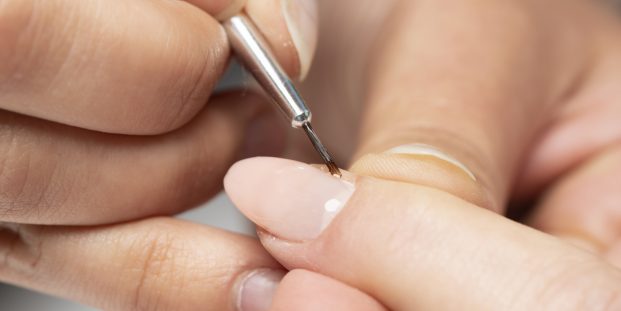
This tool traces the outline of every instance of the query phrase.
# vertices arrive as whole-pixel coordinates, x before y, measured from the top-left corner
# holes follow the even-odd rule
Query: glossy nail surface
[[[312,166],[295,161],[272,158],[254,158],[240,161],[232,167],[225,178],[225,188],[231,199],[241,211],[258,225],[274,235],[286,240],[295,241],[302,241],[316,239],[344,206],[354,191],[354,184],[345,180],[334,177]]]

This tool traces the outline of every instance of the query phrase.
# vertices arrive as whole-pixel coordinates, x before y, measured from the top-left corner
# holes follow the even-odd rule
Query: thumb
[[[523,154],[534,134],[558,107],[570,89],[578,86],[576,72],[581,71],[583,49],[590,49],[594,45],[585,43],[574,49],[568,48],[569,38],[589,38],[583,35],[554,35],[560,28],[565,34],[579,31],[576,26],[551,18],[539,10],[556,10],[554,2],[534,7],[526,2],[486,1],[477,7],[462,1],[450,1],[450,10],[446,9],[447,3],[440,1],[402,1],[383,30],[382,43],[369,67],[367,95],[357,159],[351,170],[358,174],[431,186],[450,192],[473,203],[500,211],[506,199]],[[562,54],[569,50],[577,52],[569,58]],[[576,18],[565,18],[570,23]],[[503,26],[498,32],[499,20]]]
[[[225,188],[235,204],[249,217],[267,232],[262,234],[264,246],[286,267],[313,270],[360,289],[393,310],[602,310],[620,308],[621,302],[620,273],[605,262],[557,239],[519,224],[446,193],[429,187],[362,177],[346,176],[346,180],[337,179],[311,166],[287,160],[260,158],[239,162],[229,172],[225,180]]]
[[[271,46],[274,53],[283,67],[292,77],[305,78],[310,68],[316,47],[318,34],[318,12],[316,0],[186,0],[203,9],[207,12],[214,15],[219,20],[223,21],[244,10],[255,23]]]

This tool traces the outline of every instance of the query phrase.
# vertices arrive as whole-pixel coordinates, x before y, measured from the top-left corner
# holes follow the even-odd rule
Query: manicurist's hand
[[[263,244],[286,268],[297,269],[292,275],[321,273],[335,282],[357,288],[391,310],[618,310],[621,306],[620,250],[621,194],[617,181],[621,178],[621,110],[619,84],[621,80],[621,22],[613,9],[598,1],[418,1],[377,2],[362,4],[343,18],[347,25],[334,32],[331,50],[318,54],[344,57],[319,58],[316,83],[325,68],[341,68],[327,81],[309,86],[325,90],[313,94],[327,102],[334,113],[316,117],[316,121],[341,125],[337,131],[324,124],[324,132],[349,138],[336,146],[336,152],[346,156],[349,141],[355,155],[349,170],[355,174],[340,181],[300,163],[264,158],[244,161],[233,167],[226,179],[226,189],[238,207],[261,227]],[[286,276],[279,287],[271,283],[274,310],[289,310],[302,303],[289,295],[291,282]],[[519,223],[504,218],[509,201],[532,202],[533,211]],[[358,143],[345,134],[359,114],[362,120]],[[376,19],[356,19],[366,8]],[[364,46],[363,54],[352,53]],[[327,305],[330,299],[316,298]]]
[[[269,114],[263,110],[261,97],[245,93],[211,94],[230,57],[227,39],[218,21],[245,9],[264,33],[287,72],[294,77],[303,76],[310,66],[317,34],[314,1],[212,0],[175,1],[159,0],[10,0],[0,2],[0,232],[0,280],[111,310],[232,310],[235,278],[253,269],[278,266],[254,241],[240,236],[167,218],[136,220],[156,215],[170,215],[197,205],[219,191],[224,173],[241,151],[252,153],[243,142],[248,135],[269,135]]]

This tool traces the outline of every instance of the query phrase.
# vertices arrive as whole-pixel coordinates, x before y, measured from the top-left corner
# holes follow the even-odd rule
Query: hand
[[[239,207],[265,230],[262,243],[288,268],[314,270],[363,291],[395,310],[428,309],[437,310],[470,309],[614,310],[620,306],[618,265],[621,261],[618,235],[620,194],[616,181],[621,175],[621,138],[619,94],[621,51],[619,18],[600,2],[576,1],[480,1],[475,5],[461,1],[420,1],[390,1],[378,14],[388,16],[380,21],[379,37],[370,36],[364,25],[378,25],[372,18],[357,24],[354,15],[343,15],[347,24],[332,35],[352,40],[319,55],[359,55],[349,62],[335,56],[332,70],[340,74],[321,84],[329,107],[346,110],[345,116],[362,115],[362,128],[351,171],[362,176],[356,183],[356,191],[332,224],[320,231],[332,214],[324,212],[324,202],[336,195],[331,190],[348,188],[333,181],[314,182],[308,167],[299,167],[299,176],[285,168],[298,165],[258,160],[241,164],[230,172],[226,188]],[[508,201],[535,201],[533,212],[522,221],[539,232],[483,210],[506,214]],[[284,296],[290,283],[286,277],[275,295],[275,306],[285,306],[293,300]],[[316,120],[334,124],[353,121],[337,113],[317,116]],[[366,42],[375,42],[369,52],[361,55],[351,52]],[[351,148],[353,139],[341,128],[330,131],[349,138]],[[335,97],[332,88],[353,91]],[[344,158],[349,152],[346,148],[336,151]],[[251,189],[261,179],[261,192]],[[239,174],[255,177],[241,181]],[[330,62],[320,56],[319,64]],[[356,98],[366,104],[357,106]]]
[[[215,95],[206,103],[229,58],[228,42],[218,20],[239,12],[245,1],[217,0],[172,1],[154,0],[74,0],[12,0],[0,2],[0,222],[0,280],[68,298],[105,309],[202,309],[225,310],[231,306],[229,291],[235,278],[246,270],[279,266],[253,241],[243,237],[166,218],[135,220],[158,215],[171,215],[202,203],[221,189],[221,180],[228,166],[240,155],[247,130],[259,135],[261,116],[270,117],[261,107],[263,100],[258,96],[233,93]],[[280,61],[292,76],[304,75],[311,61],[316,33],[312,11],[305,13],[301,1],[248,1],[246,10],[266,35]]]
[[[133,219],[149,215],[175,212],[201,202],[219,188],[222,175],[239,150],[249,121],[259,112],[261,99],[256,96],[229,95],[216,97],[203,109],[229,58],[229,50],[223,30],[214,16],[236,9],[239,1],[212,0],[189,3],[180,1],[78,1],[56,0],[43,2],[15,0],[3,2],[1,8],[3,59],[0,69],[0,108],[2,173],[0,183],[3,221],[54,224],[96,224]],[[257,8],[256,1],[251,1],[249,10],[257,20],[267,20],[276,26],[270,28],[269,36],[275,44],[279,39],[290,44],[278,44],[282,62],[291,74],[300,73],[301,62],[282,15],[272,14],[280,8],[280,1],[272,1],[269,13]]]
[[[614,10],[598,1],[480,1],[475,5],[461,1],[369,1],[353,6],[345,0],[331,14],[323,5],[324,26],[336,30],[323,38],[315,68],[308,80],[313,102],[327,104],[316,108],[318,133],[326,133],[327,146],[342,159],[352,158],[351,167],[355,173],[393,180],[428,185],[457,195],[480,206],[505,214],[508,201],[530,202],[541,198],[531,223],[543,230],[584,240],[598,248],[611,246],[616,238],[619,194],[614,181],[621,175],[618,164],[621,135],[621,106],[618,102],[621,65],[621,23]],[[342,27],[332,27],[339,16],[344,17]],[[335,75],[325,74],[329,68]]]
[[[600,254],[585,251],[551,235],[533,229],[470,203],[452,194],[422,185],[346,175],[340,180],[311,166],[294,161],[269,158],[255,158],[240,162],[232,167],[225,180],[225,187],[236,205],[262,228],[259,235],[265,247],[288,269],[296,269],[278,285],[278,279],[267,280],[260,275],[247,280],[241,291],[242,311],[319,310],[357,310],[382,311],[385,307],[392,310],[618,310],[621,306],[621,273]],[[300,289],[295,281],[305,277],[307,284],[327,283],[331,286],[325,290],[310,288]],[[267,305],[271,301],[271,309],[256,307]],[[321,274],[333,278],[331,284]]]

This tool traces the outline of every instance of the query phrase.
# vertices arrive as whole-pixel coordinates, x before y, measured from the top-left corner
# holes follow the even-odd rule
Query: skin
[[[619,200],[618,191],[611,191],[611,184],[618,176],[621,105],[617,104],[621,48],[621,23],[613,8],[600,1],[481,1],[476,6],[454,0],[448,3],[421,0],[417,1],[389,1],[381,10],[371,4],[361,3],[358,7],[359,15],[374,17],[368,24],[353,17],[338,21],[338,14],[323,12],[325,28],[336,30],[319,44],[330,47],[319,51],[315,70],[309,75],[308,88],[314,102],[327,104],[316,109],[318,131],[342,135],[350,139],[326,137],[328,147],[343,160],[351,158],[350,169],[357,174],[430,186],[458,196],[487,209],[506,214],[509,201],[528,202],[541,198],[532,217],[526,221],[540,229],[560,235],[569,234],[594,245],[615,239],[617,212],[610,204]],[[411,161],[384,155],[385,150],[411,143],[422,143],[434,146],[464,164],[476,177],[475,183],[457,170],[447,168],[446,163],[429,157],[411,156]],[[373,46],[365,55],[347,62],[342,62],[357,46]],[[607,236],[594,232],[594,227],[606,227]],[[341,64],[335,75],[326,75],[327,70]],[[334,38],[348,38],[346,43],[327,45],[339,40]],[[582,209],[583,202],[599,202]],[[333,27],[340,22],[346,23],[341,27]],[[407,172],[397,176],[393,172]],[[355,34],[380,34],[376,36]]]
[[[352,157],[351,171],[360,176],[353,199],[318,239],[301,243],[263,234],[265,247],[289,269],[315,270],[332,278],[307,274],[335,285],[334,295],[322,291],[329,284],[301,289],[315,297],[351,297],[350,302],[373,298],[368,307],[383,305],[394,310],[469,308],[499,310],[510,301],[515,309],[570,309],[614,310],[620,308],[617,240],[619,195],[614,183],[619,177],[618,143],[620,139],[618,93],[621,44],[619,20],[601,2],[577,0],[551,1],[479,0],[476,5],[456,0],[382,1],[342,1],[324,6],[322,26],[331,33],[322,39],[318,60],[306,86],[315,110],[318,132],[335,133],[334,141],[326,141],[341,159]],[[46,228],[18,225],[14,223],[45,223],[64,212],[59,208],[48,215],[40,208],[19,217],[19,206],[4,213],[11,224],[4,229],[2,279],[103,308],[156,308],[152,301],[162,301],[162,308],[189,297],[186,309],[233,310],[231,301],[208,298],[234,296],[236,274],[256,268],[279,266],[250,241],[247,247],[234,247],[238,239],[216,232],[199,230],[205,241],[220,238],[232,242],[217,248],[232,251],[233,261],[213,259],[213,270],[206,266],[204,250],[192,247],[189,251],[153,242],[153,230],[180,245],[195,245],[196,233],[183,233],[193,227],[167,218],[145,226],[130,222],[136,240],[125,241],[118,225],[90,228]],[[41,118],[108,134],[158,134],[178,128],[205,101],[208,94],[197,95],[199,104],[161,104],[160,100],[191,92],[195,85],[174,80],[185,87],[169,90],[170,80],[147,79],[130,70],[123,83],[147,90],[138,98],[113,98],[110,105],[88,106],[124,90],[96,79],[102,87],[94,93],[77,94],[57,92],[63,96],[82,96],[87,118],[79,118],[57,93],[50,103],[16,109],[30,84],[8,89],[5,110],[30,115],[35,122]],[[163,213],[164,209],[183,210],[168,196],[193,197],[170,189],[167,176],[129,181],[146,192],[112,190],[92,206],[121,206],[83,214],[71,210],[72,225],[108,223],[127,219],[117,211],[133,210],[131,218]],[[434,145],[466,165],[476,175],[476,182],[430,158],[413,157],[404,162],[382,153],[389,148],[417,142]],[[216,24],[182,2],[140,1],[151,10],[170,5],[186,14],[177,27],[195,23],[199,33]],[[536,230],[503,218],[509,199],[531,200],[541,195],[542,199],[526,223]],[[92,259],[107,253],[111,256],[92,275],[75,271],[91,271],[88,261],[66,255],[65,236],[79,236],[74,245],[93,251]],[[126,242],[140,251],[153,247],[170,269],[150,269],[154,264],[139,265],[137,276],[110,271],[134,271],[136,262],[150,262],[150,256],[134,258],[122,247]],[[125,158],[128,148],[122,142],[117,163],[127,163],[138,177],[162,164],[135,168],[138,155],[158,161],[160,152],[147,151]],[[213,271],[231,272],[202,288],[179,292],[165,290],[170,280],[212,280]],[[156,72],[198,67],[185,64],[179,68],[148,53],[131,64],[118,64],[118,69],[147,67],[142,61],[155,57],[157,66],[148,68]],[[289,311],[309,297],[281,294],[300,282],[284,282],[273,304]],[[176,185],[191,184],[219,166],[200,157],[197,161],[202,170],[190,170]],[[49,204],[50,200],[37,200],[45,181],[22,172],[33,185],[22,200]],[[20,148],[40,146],[18,138],[5,140],[18,147],[16,155],[40,153]],[[33,85],[47,91],[52,84],[75,79],[51,79],[34,71],[44,83]],[[184,165],[188,151],[174,147],[171,163]],[[4,161],[21,161],[7,172],[41,163],[13,156]],[[231,100],[222,100],[223,116],[238,116]],[[252,200],[271,193],[261,186],[263,193],[245,192],[234,194]],[[74,159],[33,172],[43,172],[76,164]],[[133,212],[134,203],[146,197],[154,201]],[[390,171],[413,172],[396,180]],[[191,50],[206,40],[187,40]],[[230,122],[234,135],[242,133],[236,122]],[[208,184],[218,185],[221,175],[215,174]],[[124,111],[136,100],[137,113]],[[119,231],[116,235],[99,234],[102,230]],[[79,198],[89,207],[90,194]],[[82,183],[58,189],[81,189]],[[55,133],[52,127],[41,127],[41,132]],[[96,144],[89,152],[108,149]],[[227,53],[212,52],[217,61]],[[419,165],[425,174],[408,169]],[[253,206],[238,206],[248,214]],[[70,283],[95,285],[73,288]],[[139,298],[129,289],[141,288]],[[5,1],[16,7],[24,1]],[[503,265],[489,265],[490,257]],[[106,72],[108,83],[117,77]],[[376,228],[402,228],[398,232]],[[175,15],[163,9],[160,16]],[[1,30],[11,33],[8,22]],[[83,133],[70,126],[65,131]],[[28,129],[28,121],[16,123]],[[10,197],[4,202],[22,202]],[[359,239],[369,243],[347,243]],[[112,291],[100,291],[98,284]],[[551,264],[548,258],[561,258]]]
[[[237,276],[248,270],[280,267],[253,239],[176,220],[169,216],[201,204],[221,190],[221,180],[228,167],[241,156],[256,153],[243,142],[253,135],[277,138],[269,124],[275,123],[261,96],[244,91],[213,95],[212,91],[229,61],[230,53],[225,33],[217,20],[238,13],[246,1],[221,0],[166,1],[162,0],[115,1],[12,0],[0,2],[0,184],[0,280],[74,300],[103,309],[232,310],[233,287]],[[279,2],[272,1],[269,13],[255,10],[247,13],[271,27],[266,39],[274,46],[280,61],[291,76],[299,75],[300,63]],[[180,292],[185,302],[179,303]]]
[[[287,186],[297,182],[284,179],[282,188],[271,191],[239,191],[232,181],[228,191],[243,212],[264,229],[262,240],[267,249],[288,268],[313,270],[360,289],[393,310],[501,310],[615,310],[620,307],[619,248],[619,194],[617,181],[620,177],[621,108],[618,99],[621,27],[613,9],[599,1],[480,1],[475,5],[461,1],[391,1],[388,9],[378,11],[372,4],[357,3],[358,10],[370,9],[361,16],[388,16],[365,23],[328,13],[323,25],[335,31],[329,38],[348,38],[319,53],[319,63],[309,77],[309,89],[319,90],[311,102],[325,102],[327,114],[316,108],[319,132],[335,133],[338,143],[327,143],[342,159],[354,154],[350,170],[360,176],[355,194],[331,225],[317,239],[303,242],[287,238],[282,229],[257,214],[259,206],[242,202],[258,202],[274,193],[290,193],[289,203],[304,195]],[[437,147],[466,165],[476,175],[476,181],[430,157],[388,155],[383,152],[399,145],[423,142]],[[522,225],[504,218],[509,201],[536,202]],[[260,172],[266,162],[245,165],[246,176],[267,177]],[[377,43],[366,55],[344,61],[358,47],[367,45],[369,41]],[[377,32],[369,30],[380,25],[382,36],[368,36]],[[341,139],[358,135],[358,143]],[[338,74],[326,75],[327,67]],[[352,132],[357,123],[361,132]]]
[[[254,158],[240,162],[231,168],[225,180],[227,192],[239,208],[262,228],[259,235],[264,245],[286,268],[311,270],[363,291],[391,310],[616,310],[621,307],[621,271],[597,252],[587,251],[551,235],[518,223],[443,191],[422,185],[358,176],[346,176],[355,183],[355,190],[339,214],[320,232],[303,230],[307,235],[301,235],[301,228],[310,228],[308,211],[324,209],[325,200],[318,200],[318,196],[307,199],[297,185],[301,182],[314,189],[331,184],[334,178],[311,167],[288,160],[269,158]],[[293,310],[305,300],[292,298],[288,302]],[[297,168],[297,173],[277,174],[293,165]],[[265,181],[274,180],[266,192]],[[327,190],[324,195],[338,195]],[[261,191],[256,190],[260,184],[264,185]],[[284,288],[291,285],[282,282]],[[313,298],[324,299],[321,295]]]
[[[204,201],[220,188],[221,179],[226,169],[240,154],[250,121],[264,111],[263,99],[248,92],[215,96],[206,104],[229,59],[229,49],[223,29],[212,15],[219,15],[221,8],[237,4],[227,1],[199,1],[191,3],[179,1],[3,1],[0,7],[2,39],[0,78],[1,153],[0,158],[0,211],[3,221],[34,224],[80,225],[104,224],[178,212]],[[290,51],[282,61],[293,76],[298,69],[291,60],[296,53]],[[278,39],[288,35],[285,23],[280,23]],[[281,49],[296,49],[291,45],[280,45]],[[119,22],[111,26],[106,23],[112,19]],[[274,14],[274,19],[285,19]]]

